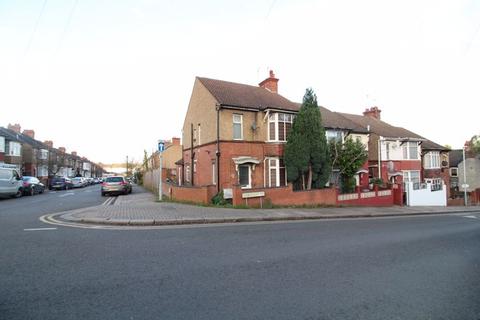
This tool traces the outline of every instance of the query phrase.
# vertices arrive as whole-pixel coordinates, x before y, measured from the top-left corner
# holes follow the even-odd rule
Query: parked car
[[[23,182],[21,177],[16,168],[6,165],[0,165],[0,196],[6,196],[21,197],[23,194]]]
[[[87,182],[85,178],[81,177],[76,177],[72,178],[72,183],[74,188],[82,188],[86,186],[87,186]]]
[[[70,178],[56,176],[51,179],[49,187],[50,190],[67,190],[73,188],[73,184]]]
[[[132,187],[130,183],[123,177],[121,176],[113,176],[111,177],[107,177],[102,184],[101,189],[101,195],[104,196],[108,194],[128,194],[132,192]]]
[[[29,176],[24,176],[22,177],[23,183],[23,191],[24,195],[28,195],[32,196],[36,194],[41,194],[43,193],[45,189],[45,185],[43,183],[42,184],[38,178]]]

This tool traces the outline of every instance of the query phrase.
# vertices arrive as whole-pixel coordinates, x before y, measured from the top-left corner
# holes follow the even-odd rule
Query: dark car
[[[45,185],[39,181],[40,180],[35,177],[28,176],[24,176],[22,177],[23,183],[23,194],[32,196],[36,194],[41,194],[43,193],[45,189]]]
[[[50,182],[49,189],[51,190],[55,189],[56,190],[67,190],[73,188],[73,184],[71,180],[71,179],[64,177],[53,177]]]
[[[113,176],[111,177],[107,177],[102,184],[101,188],[101,192],[102,196],[104,196],[108,194],[127,194],[132,192],[132,187],[129,181],[124,178],[125,177],[119,176]]]

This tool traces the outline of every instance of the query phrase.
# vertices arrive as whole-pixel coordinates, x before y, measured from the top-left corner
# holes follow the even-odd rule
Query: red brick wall
[[[5,158],[4,153],[0,153],[0,161],[3,161],[1,162],[5,161]]]
[[[168,194],[171,199],[176,200],[207,204],[211,203],[211,198],[215,195],[216,191],[215,187],[210,186],[200,187],[181,187],[168,184],[164,183],[163,186],[164,194]]]
[[[291,185],[286,187],[272,188],[242,189],[237,186],[233,188],[233,205],[246,205],[255,207],[259,207],[261,205],[261,201],[264,203],[269,200],[272,204],[285,206],[302,205],[336,205],[336,198],[337,194],[335,189],[319,189],[307,191],[293,191]],[[260,201],[260,198],[253,198],[243,199],[241,194],[250,192],[265,192],[265,196]]]

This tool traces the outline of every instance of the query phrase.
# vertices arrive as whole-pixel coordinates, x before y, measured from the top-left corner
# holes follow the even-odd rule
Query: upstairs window
[[[341,142],[343,141],[342,132],[337,130],[326,130],[326,137],[328,142],[333,141],[337,142]]]
[[[292,127],[294,118],[295,116],[291,114],[277,113],[271,113],[269,116],[269,133],[268,140],[271,141],[283,141],[281,142],[287,141],[288,135]]]
[[[427,169],[439,169],[440,167],[440,153],[438,152],[429,152],[425,154],[424,161],[424,168]]]
[[[243,138],[243,116],[240,114],[233,114],[233,139],[236,140],[242,140]]]
[[[3,152],[1,153],[5,152],[5,138],[2,136],[0,136],[0,152]]]
[[[42,149],[40,150],[39,159],[43,160],[47,160],[48,156],[48,150],[44,149]]]
[[[412,142],[408,141],[410,142],[406,142],[402,145],[403,153],[403,159],[406,160],[419,160],[418,143],[416,142]]]
[[[458,168],[450,168],[450,176],[453,177],[458,177]]]
[[[8,155],[11,156],[21,156],[21,145],[20,143],[11,141],[9,144],[9,150]]]

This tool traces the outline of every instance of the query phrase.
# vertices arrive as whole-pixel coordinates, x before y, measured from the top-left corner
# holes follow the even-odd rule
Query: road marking
[[[112,197],[110,197],[102,203],[103,206],[107,206],[108,205],[112,202],[114,198]]]
[[[24,229],[24,231],[42,231],[57,230],[57,228],[26,228],[28,229]]]
[[[478,217],[473,215],[470,215],[466,216],[462,216],[465,218],[478,219]]]
[[[70,192],[63,194],[58,197],[63,197],[75,195],[75,193],[73,192]]]

